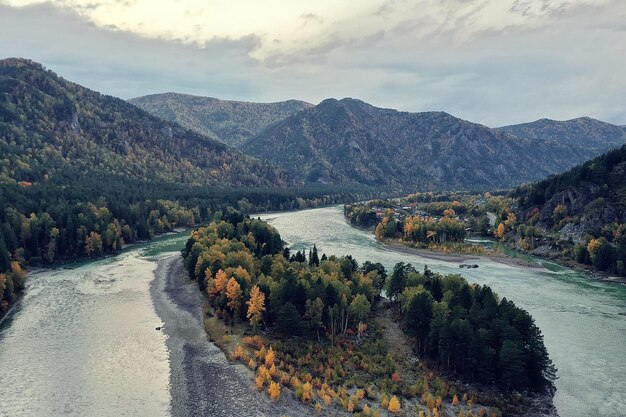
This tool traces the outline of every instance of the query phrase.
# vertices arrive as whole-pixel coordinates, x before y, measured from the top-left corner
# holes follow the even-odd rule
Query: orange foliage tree
[[[280,397],[281,389],[279,383],[275,382],[271,382],[268,389],[268,392],[272,401],[277,402]]]
[[[393,413],[396,413],[400,412],[401,408],[400,402],[398,398],[394,395],[394,397],[393,395],[389,401],[389,403],[388,410]]]
[[[261,291],[257,285],[254,285],[250,293],[250,299],[246,303],[248,306],[247,316],[246,317],[250,320],[250,324],[256,329],[258,325],[262,319],[262,315],[265,310],[265,294]]]
[[[240,286],[238,282],[234,278],[230,278],[227,284],[226,291],[226,295],[229,300],[227,304],[230,309],[235,313],[239,307],[241,303],[242,295],[242,291]]]

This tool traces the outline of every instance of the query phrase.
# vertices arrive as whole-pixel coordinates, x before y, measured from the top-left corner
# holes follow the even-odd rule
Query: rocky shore
[[[189,280],[183,265],[182,259],[178,253],[165,254],[159,261],[154,280],[151,284],[151,294],[156,311],[162,321],[161,330],[167,334],[167,346],[170,356],[170,375],[171,415],[175,417],[201,416],[249,417],[302,416],[316,415],[314,410],[298,402],[288,393],[284,394],[277,403],[272,403],[266,394],[259,392],[254,388],[252,372],[242,365],[229,363],[221,350],[210,342],[202,324],[204,298],[198,290],[196,283]]]

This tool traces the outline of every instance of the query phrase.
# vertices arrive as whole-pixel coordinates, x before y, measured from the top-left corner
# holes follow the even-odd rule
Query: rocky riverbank
[[[166,342],[170,357],[170,372],[171,412],[172,416],[217,416],[240,417],[311,416],[315,414],[314,410],[298,402],[289,395],[282,395],[278,403],[272,403],[266,394],[258,392],[254,387],[251,371],[241,364],[230,364],[220,349],[210,342],[202,324],[203,318],[202,307],[205,301],[195,282],[190,282],[179,254],[167,254],[159,260],[154,279],[151,284],[151,294],[157,314],[162,320],[162,329],[168,336]]]

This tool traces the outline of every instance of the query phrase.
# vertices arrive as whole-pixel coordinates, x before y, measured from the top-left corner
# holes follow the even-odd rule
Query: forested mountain
[[[14,301],[24,285],[23,265],[50,264],[58,261],[116,253],[126,244],[145,239],[181,226],[188,227],[220,215],[231,206],[244,210],[284,209],[339,202],[362,197],[354,194],[360,190],[316,187],[306,189],[287,187],[296,184],[271,164],[245,155],[235,149],[170,122],[166,122],[120,99],[103,95],[62,79],[40,65],[24,59],[0,60],[0,317]]]
[[[609,152],[574,168],[569,171],[537,183],[523,185],[515,190],[514,195],[518,197],[520,208],[528,224],[553,234],[559,245],[563,245],[562,252],[581,263],[593,264],[596,268],[626,277],[626,144],[620,148]]]
[[[101,94],[67,81],[44,69],[41,65],[23,59],[7,59],[0,61],[0,148],[3,157],[0,182],[32,182],[49,181],[70,182],[79,176],[92,175],[104,178],[111,176],[122,176],[139,180],[209,184],[219,183],[242,186],[286,185],[289,181],[279,170],[261,161],[246,156],[220,142],[207,138],[173,123],[164,121],[120,99]]]
[[[587,159],[594,152],[563,144],[538,140],[523,139],[439,112],[411,113],[379,108],[354,99],[329,99],[312,108],[303,110],[271,126],[256,137],[250,139],[242,149],[251,154],[280,164],[286,171],[309,182],[367,184],[372,186],[409,187],[416,189],[489,189],[514,186],[523,181],[535,180],[569,168]]]
[[[245,141],[259,133],[269,125],[282,120],[294,113],[313,105],[297,100],[291,100],[273,103],[256,103],[236,101],[230,101],[213,98],[174,93],[165,93],[145,96],[132,99],[129,102],[165,120],[176,122],[187,128],[192,129],[204,135],[239,148]]]
[[[626,143],[626,131],[623,127],[610,124],[588,117],[584,117],[563,121],[559,121],[547,119],[541,119],[533,122],[506,126],[497,129],[512,134],[521,138],[525,138],[535,140],[550,141],[577,146],[595,151],[599,153],[604,152],[618,147]]]

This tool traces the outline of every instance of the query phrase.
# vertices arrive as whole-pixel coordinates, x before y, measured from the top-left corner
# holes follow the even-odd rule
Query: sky
[[[318,0],[314,1],[292,0],[0,0],[0,58],[23,57],[39,62],[65,78],[101,92],[126,99],[148,94],[172,91],[235,100],[266,102],[296,99],[317,103],[326,98],[355,97],[377,106],[409,111],[445,111],[459,117],[493,127],[545,118],[561,120],[584,116],[626,125],[626,0]]]

